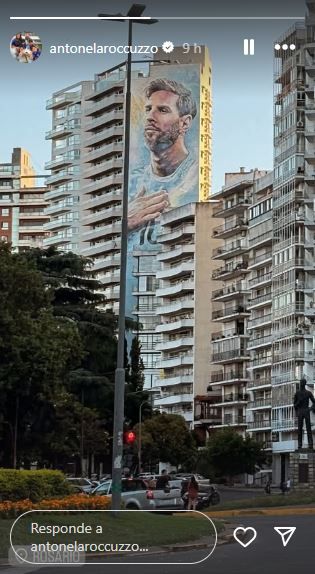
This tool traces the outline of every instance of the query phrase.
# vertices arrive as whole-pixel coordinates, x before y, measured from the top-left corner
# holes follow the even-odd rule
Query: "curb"
[[[302,515],[315,515],[315,508],[313,507],[310,508],[306,507],[275,507],[266,509],[262,508],[250,509],[238,509],[224,510],[204,513],[211,518],[219,518],[239,516],[261,516],[279,516]]]

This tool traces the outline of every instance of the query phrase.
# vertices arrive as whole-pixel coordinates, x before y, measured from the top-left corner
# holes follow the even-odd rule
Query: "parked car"
[[[139,478],[124,478],[122,481],[122,500],[126,509],[131,510],[182,510],[184,507],[184,503],[181,496],[181,492],[180,488],[160,490],[149,489],[143,479]],[[92,491],[90,495],[106,495],[111,496],[112,479],[101,484]]]
[[[86,493],[90,493],[95,487],[95,484],[90,479],[83,477],[67,477],[66,479],[69,483],[70,485],[74,487],[79,491]]]

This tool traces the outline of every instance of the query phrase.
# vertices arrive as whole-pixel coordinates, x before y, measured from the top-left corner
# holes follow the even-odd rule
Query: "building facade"
[[[10,243],[15,251],[19,251],[34,247],[42,247],[45,235],[44,228],[44,224],[49,220],[49,216],[45,211],[47,204],[44,195],[47,188],[36,185],[36,176],[32,164],[30,154],[25,150],[21,148],[14,148],[12,154],[11,163],[0,163],[0,240]]]
[[[161,228],[158,238],[161,249],[157,257],[160,267],[156,274],[159,285],[156,294],[158,302],[156,310],[158,321],[156,332],[160,334],[161,338],[155,349],[161,353],[159,364],[160,371],[157,383],[160,389],[160,396],[155,399],[155,405],[163,412],[182,415],[190,426],[194,426],[194,398],[200,404],[210,382],[211,367],[210,362],[210,353],[211,349],[209,333],[213,330],[211,315],[211,300],[210,296],[213,284],[211,275],[214,265],[209,256],[212,242],[211,235],[213,204],[209,201],[188,204],[163,214],[161,218]],[[200,409],[197,426],[207,425],[206,417],[202,418]]]

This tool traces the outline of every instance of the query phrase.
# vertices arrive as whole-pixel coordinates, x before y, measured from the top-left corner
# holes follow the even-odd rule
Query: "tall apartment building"
[[[47,205],[44,196],[46,187],[36,187],[36,176],[32,164],[30,154],[25,150],[21,148],[14,148],[12,154],[11,163],[0,163],[0,240],[11,243],[12,247],[16,250],[23,250],[32,247],[42,247],[44,238],[44,223],[49,220],[49,216],[44,212]]]
[[[213,202],[196,202],[173,209],[162,215],[160,232],[158,238],[161,249],[157,257],[160,267],[155,276],[160,283],[155,295],[159,300],[156,312],[159,321],[155,331],[162,336],[155,349],[162,354],[159,363],[160,373],[158,381],[160,396],[155,399],[155,406],[167,413],[181,414],[191,426],[194,420],[194,398],[200,404],[210,382],[210,333],[213,328],[211,317],[211,303],[210,296],[213,285],[211,274],[214,265],[209,256],[212,242],[211,234]],[[198,418],[197,426],[207,423],[205,416]]]
[[[46,179],[49,190],[46,194],[46,199],[49,203],[49,210],[50,222],[44,227],[49,235],[44,242],[45,247],[54,246],[59,250],[80,253],[81,229],[81,190],[83,186],[83,148],[85,136],[85,125],[87,118],[85,111],[86,104],[85,95],[91,92],[93,82],[81,82],[57,92],[46,103],[46,109],[52,111],[52,127],[46,134],[46,139],[51,140],[51,160],[44,165],[47,170],[51,170],[51,175]]]
[[[247,329],[248,333],[247,348],[250,353],[250,361],[247,367],[249,375],[247,382],[247,431],[270,452],[272,448],[271,435],[271,409],[272,405],[271,386],[272,342],[273,338],[272,325],[272,294],[271,290],[272,278],[272,249],[273,227],[272,197],[273,183],[273,171],[254,181],[251,204],[248,210],[248,238],[249,260],[248,290],[250,294],[247,305],[250,316],[247,322]]]
[[[297,447],[297,423],[293,406],[293,397],[303,374],[311,386],[315,383],[314,371],[315,299],[314,295],[315,279],[315,219],[314,214],[315,186],[314,148],[315,140],[315,91],[315,2],[307,2],[309,13],[306,19],[306,27],[298,23],[280,39],[279,43],[296,44],[295,52],[282,50],[275,51],[275,132],[274,143],[275,153],[273,207],[273,266],[272,289],[273,302],[272,331],[274,335],[273,345],[272,382],[272,418],[274,479],[280,481],[290,473],[290,455]]]
[[[48,181],[50,189],[46,195],[50,203],[49,212],[51,220],[46,227],[51,236],[45,240],[45,246],[54,245],[61,250],[70,250],[88,257],[93,261],[93,271],[102,284],[107,301],[106,306],[118,314],[119,306],[121,207],[123,176],[124,111],[125,70],[121,69],[109,70],[95,76],[94,81],[79,83],[56,92],[47,103],[47,109],[52,110],[52,128],[45,136],[52,141],[52,158],[45,166],[52,171]],[[198,117],[200,135],[198,153],[199,183],[196,187],[196,200],[206,200],[210,193],[211,158],[211,67],[207,48],[201,47],[199,54],[183,54],[182,48],[175,48],[165,62],[165,53],[160,50],[154,55],[154,59],[145,69],[132,71],[132,82],[134,87],[145,78],[166,76],[169,65],[176,66],[176,71],[182,66],[193,64],[199,66],[195,81],[200,87]],[[142,356],[145,367],[145,387],[154,389],[159,373],[157,363],[160,352],[155,349],[160,336],[155,330],[157,323],[155,290],[158,284],[155,275],[158,265],[156,256],[159,246],[155,252],[135,251],[133,255],[133,271],[134,279],[133,292],[134,304],[132,309],[135,321],[142,327],[134,333],[139,337],[142,348]]]
[[[212,230],[212,238],[223,240],[223,244],[212,250],[212,260],[221,262],[220,266],[211,273],[213,280],[221,282],[222,286],[212,291],[212,301],[214,305],[212,320],[217,323],[218,329],[211,334],[212,342],[212,364],[218,366],[211,376],[211,387],[220,389],[221,395],[219,402],[213,404],[222,408],[222,414],[221,427],[232,427],[244,434],[247,427],[247,408],[250,398],[247,390],[248,378],[248,370],[250,360],[248,320],[251,314],[249,307],[249,298],[250,294],[248,278],[251,269],[261,269],[265,260],[267,265],[268,260],[264,253],[265,249],[258,246],[253,251],[251,260],[249,256],[248,229],[249,225],[249,209],[253,199],[253,193],[256,180],[265,175],[265,171],[252,170],[248,173],[242,167],[239,172],[226,174],[225,184],[221,190],[212,197],[221,202],[213,211],[213,217],[222,218],[225,222]],[[259,310],[256,323],[259,323]],[[271,261],[271,252],[268,257]]]

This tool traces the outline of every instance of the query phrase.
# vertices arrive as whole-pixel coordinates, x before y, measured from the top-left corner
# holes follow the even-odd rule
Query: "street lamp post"
[[[138,443],[138,457],[139,473],[141,473],[142,459],[142,406],[145,404],[151,404],[146,400],[142,401],[139,407],[139,424]]]
[[[112,483],[112,510],[119,510],[121,505],[121,493],[123,446],[124,404],[125,382],[125,370],[124,359],[125,337],[126,282],[128,234],[128,198],[130,131],[131,103],[131,78],[132,54],[129,49],[127,56],[126,68],[125,124],[124,129],[124,169],[122,203],[121,249],[120,272],[120,283],[119,306],[118,329],[117,365],[115,373],[114,417],[113,440]],[[138,19],[145,9],[145,5],[139,4],[133,4],[129,10],[126,17],[120,14],[111,15],[107,14],[99,14],[99,17],[105,17],[108,19],[113,16],[115,21],[124,21],[128,18],[128,46],[132,46],[132,26],[134,22],[145,24],[152,24],[157,21],[153,19],[145,20]]]

